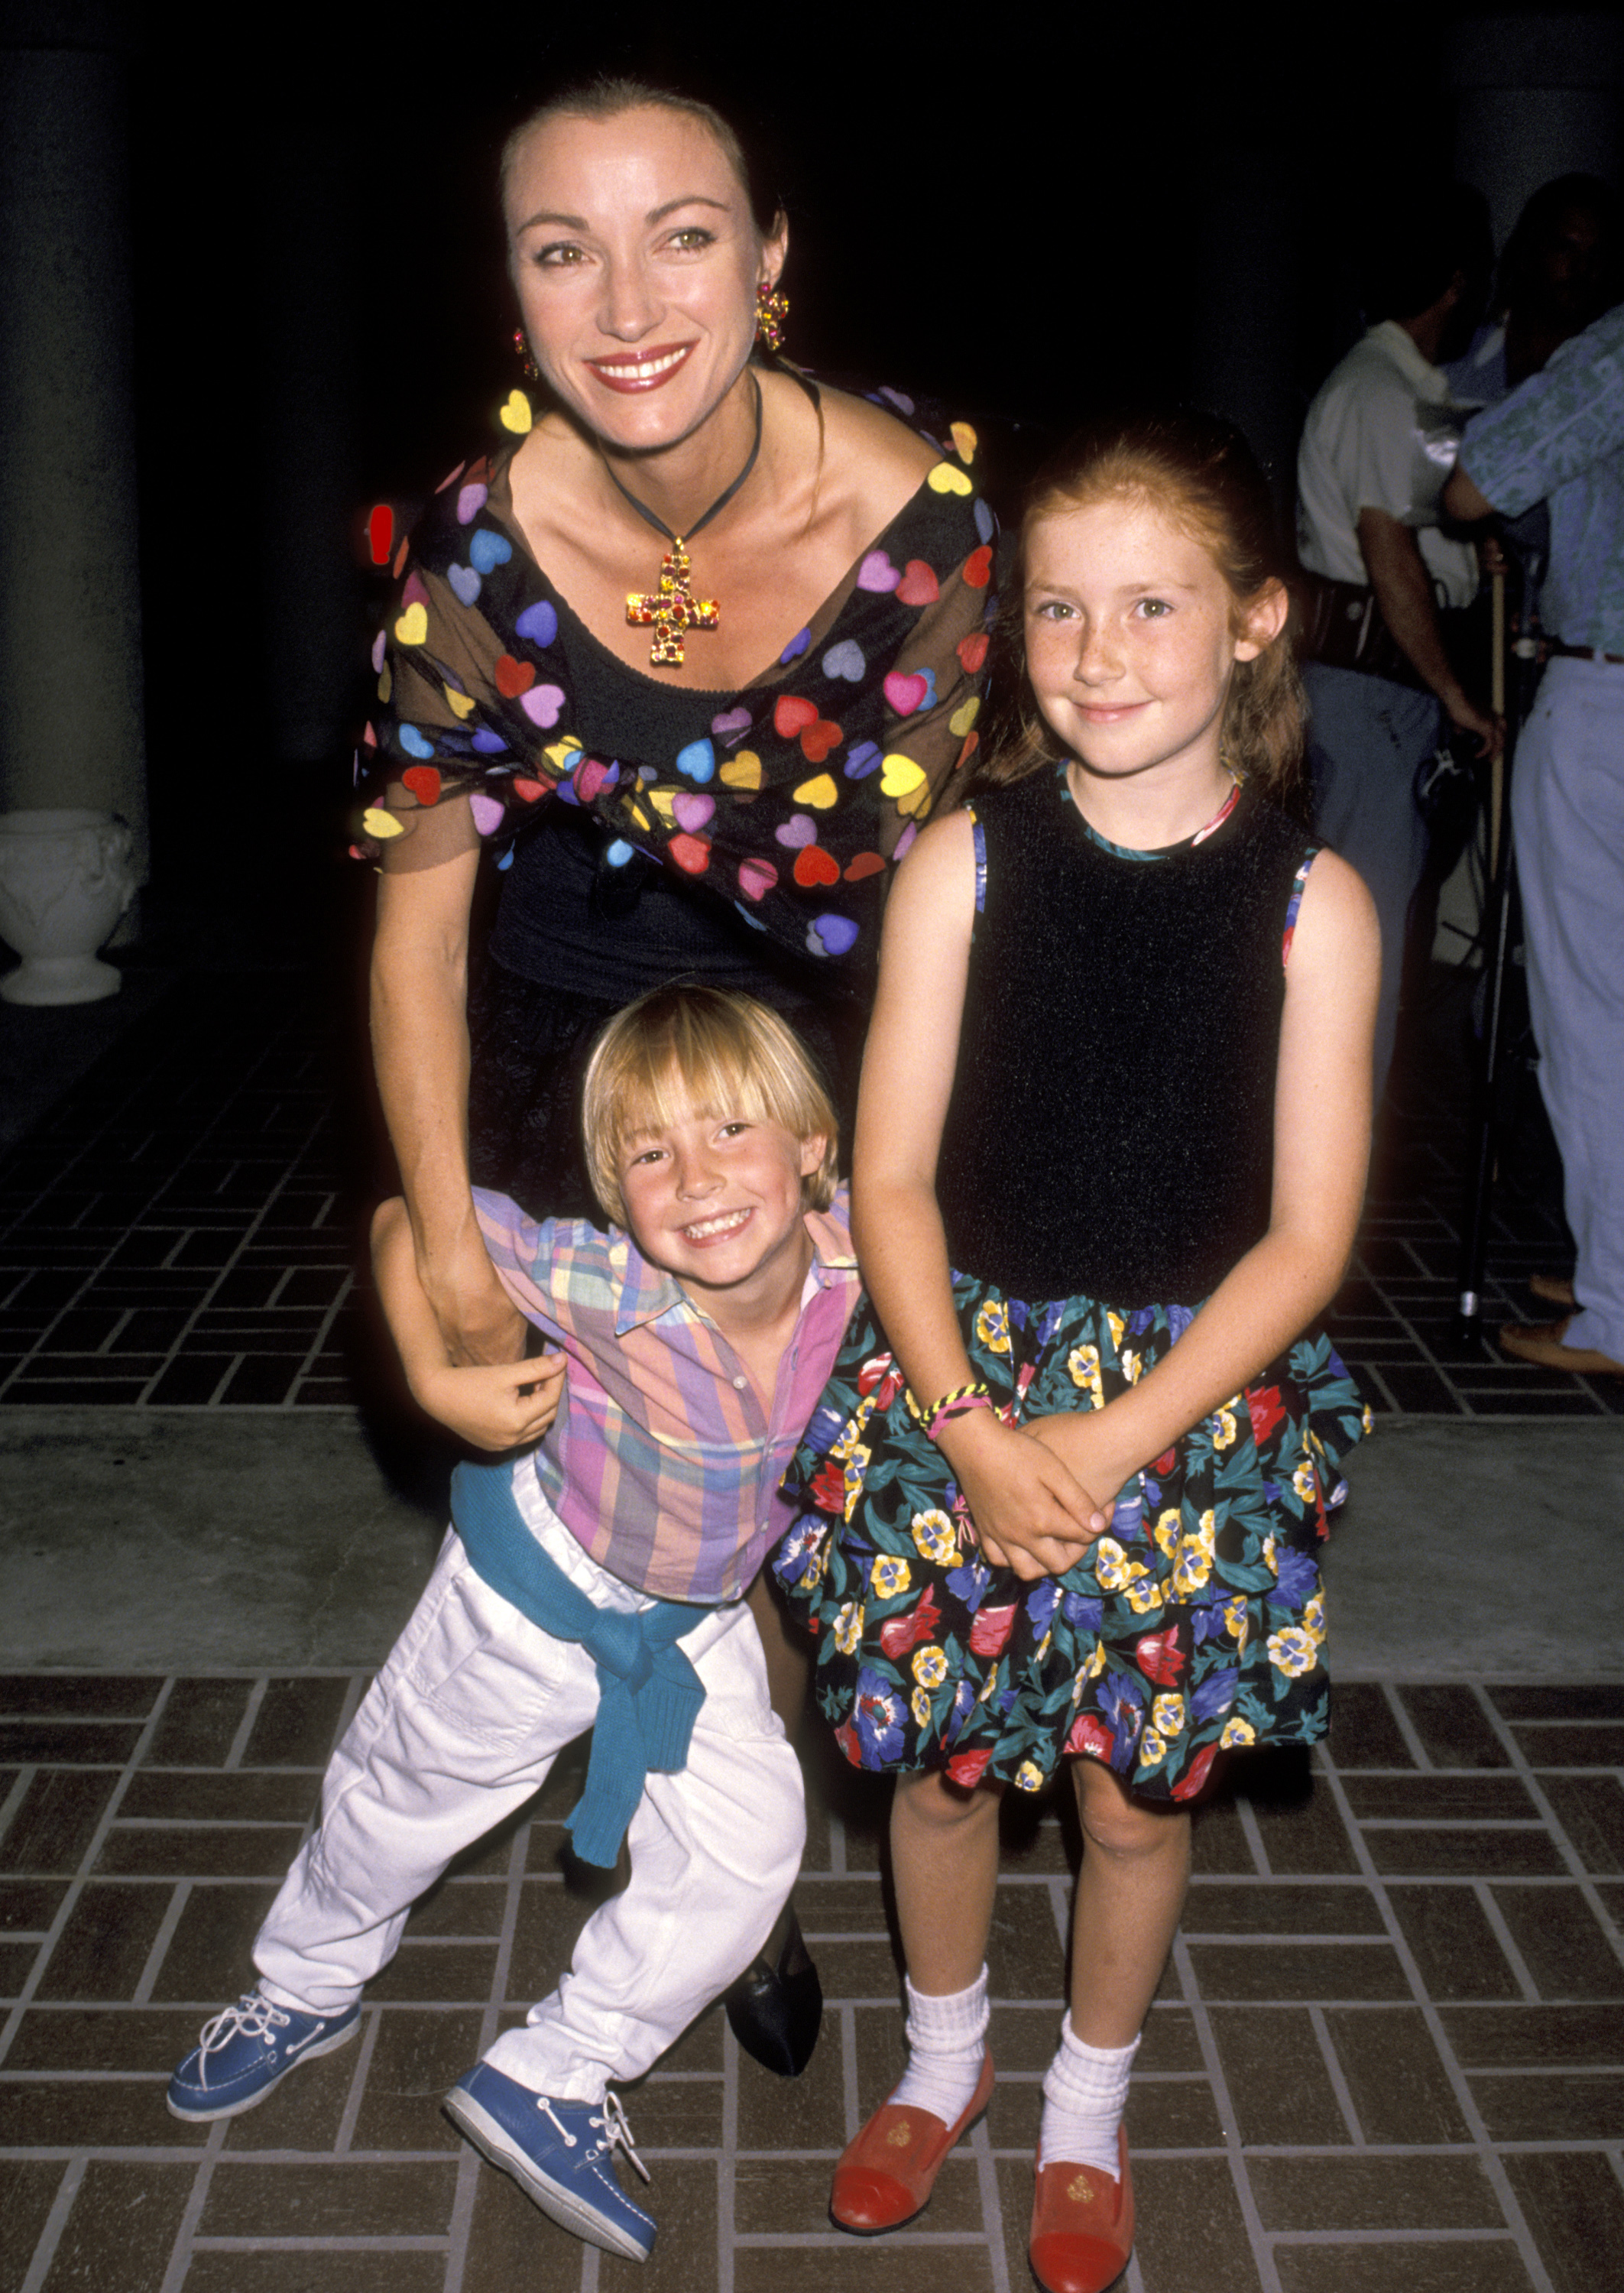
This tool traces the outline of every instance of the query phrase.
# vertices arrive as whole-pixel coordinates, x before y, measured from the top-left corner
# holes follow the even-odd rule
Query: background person
[[[1485,754],[1498,736],[1493,720],[1463,685],[1445,644],[1439,611],[1469,605],[1479,579],[1475,549],[1439,531],[1440,497],[1459,431],[1438,361],[1453,329],[1468,329],[1486,278],[1490,241],[1482,198],[1459,187],[1422,188],[1379,218],[1366,252],[1363,303],[1371,325],[1323,384],[1308,411],[1298,456],[1297,550],[1308,579],[1307,755],[1315,828],[1363,877],[1381,921],[1382,975],[1374,1054],[1378,1098],[1384,1086],[1395,1036],[1408,916],[1425,867],[1427,837],[1414,790],[1418,768],[1436,749],[1447,722],[1475,735]]]
[[[1518,515],[1540,500],[1548,503],[1552,541],[1539,610],[1552,653],[1515,753],[1511,812],[1523,919],[1531,1019],[1539,1052],[1539,1084],[1563,1163],[1564,1207],[1578,1253],[1566,1314],[1552,1323],[1504,1325],[1499,1341],[1507,1352],[1549,1368],[1624,1377],[1624,1126],[1619,1119],[1617,1076],[1624,1070],[1624,309],[1613,310],[1555,351],[1546,367],[1474,422],[1447,492],[1447,507],[1461,519]],[[1563,1285],[1546,1280],[1542,1293],[1560,1296]]]
[[[1618,195],[1599,178],[1576,172],[1543,184],[1526,202],[1499,257],[1493,311],[1478,329],[1467,352],[1444,367],[1453,399],[1464,406],[1492,404],[1546,364],[1555,349],[1587,327],[1620,299],[1621,248]]]

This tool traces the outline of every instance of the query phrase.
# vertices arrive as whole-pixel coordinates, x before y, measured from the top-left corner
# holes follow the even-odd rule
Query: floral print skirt
[[[800,1514],[772,1561],[793,1609],[819,1637],[818,1700],[849,1761],[870,1770],[937,1768],[965,1787],[993,1776],[1026,1791],[1042,1788],[1067,1753],[1101,1759],[1141,1796],[1180,1803],[1199,1794],[1219,1748],[1316,1740],[1328,1726],[1324,1599],[1314,1554],[1339,1483],[1339,1463],[1371,1422],[1345,1370],[1323,1334],[1303,1337],[1248,1389],[1202,1421],[1119,1493],[1111,1527],[1065,1575],[1027,1583],[981,1558],[973,1523],[940,1451],[912,1422],[902,1398],[903,1378],[865,1295],[785,1485]],[[1124,1313],[1084,1297],[1028,1305],[958,1274],[954,1300],[974,1374],[986,1380],[1006,1422],[1104,1404],[1145,1373],[1191,1323],[1192,1309],[1153,1307]]]

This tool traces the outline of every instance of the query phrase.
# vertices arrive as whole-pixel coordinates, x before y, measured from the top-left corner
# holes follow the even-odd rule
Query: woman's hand
[[[411,1380],[414,1397],[429,1414],[478,1448],[497,1453],[533,1446],[553,1423],[562,1401],[566,1364],[562,1351],[534,1360],[484,1366],[424,1366]]]
[[[1057,1454],[1006,1426],[989,1410],[966,1412],[943,1429],[938,1442],[968,1506],[982,1553],[993,1566],[1011,1568],[1023,1582],[1064,1573],[1108,1525],[1109,1517]]]
[[[451,1364],[457,1367],[515,1364],[524,1357],[527,1325],[501,1284],[476,1228],[440,1254],[418,1256],[417,1277],[433,1312]]]

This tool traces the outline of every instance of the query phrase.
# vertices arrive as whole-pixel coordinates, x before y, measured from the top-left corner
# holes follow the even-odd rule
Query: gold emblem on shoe
[[[904,2119],[889,2129],[886,2137],[887,2145],[901,2148],[909,2146],[911,2142],[911,2125]]]
[[[1095,2201],[1095,2192],[1084,2174],[1079,2174],[1068,2187],[1067,2197],[1074,2202],[1090,2204]]]

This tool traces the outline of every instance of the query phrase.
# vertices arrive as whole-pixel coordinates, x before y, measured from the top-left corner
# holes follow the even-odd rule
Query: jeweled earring
[[[756,334],[770,353],[777,354],[781,347],[784,328],[789,307],[788,298],[765,280],[758,283],[756,293]]]
[[[521,359],[524,374],[528,379],[537,382],[541,381],[541,374],[529,348],[523,328],[515,328],[512,338],[515,354]]]

